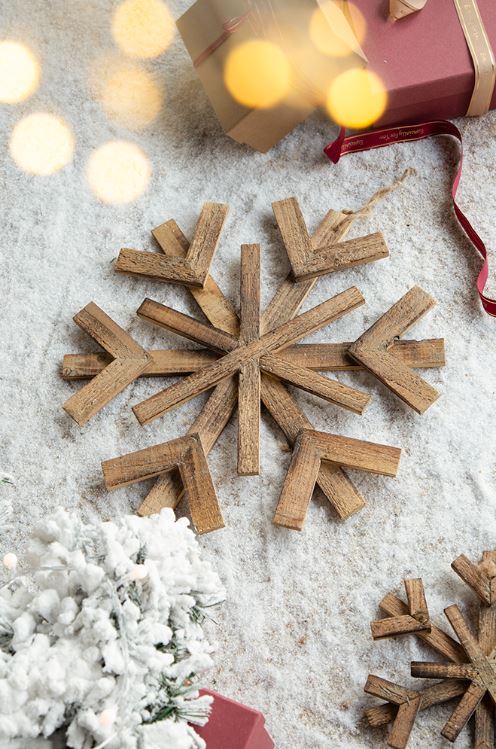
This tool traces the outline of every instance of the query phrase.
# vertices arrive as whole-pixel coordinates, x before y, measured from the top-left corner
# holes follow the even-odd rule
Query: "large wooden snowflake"
[[[465,555],[461,555],[451,564],[454,570],[478,596],[479,614],[475,634],[457,605],[452,605],[445,609],[445,614],[458,640],[454,639],[431,622],[421,579],[405,580],[407,604],[390,592],[380,603],[380,608],[388,617],[371,623],[373,639],[410,635],[416,636],[448,662],[411,662],[411,676],[441,680],[418,690],[401,686],[377,676],[369,675],[365,688],[365,692],[385,700],[386,704],[368,709],[366,714],[369,724],[376,727],[393,723],[386,743],[394,749],[405,749],[419,711],[461,697],[440,735],[453,743],[475,713],[473,749],[493,749],[495,742],[496,665],[496,551],[486,551],[478,564],[472,563]]]
[[[399,449],[316,432],[284,384],[289,383],[360,415],[369,401],[369,396],[319,373],[367,367],[403,400],[422,413],[439,395],[411,369],[418,367],[434,367],[444,365],[443,340],[398,341],[400,335],[435,304],[431,297],[415,286],[351,348],[353,342],[304,345],[296,342],[365,302],[357,288],[351,288],[303,314],[297,314],[316,281],[314,277],[298,282],[294,280],[311,248],[314,252],[313,275],[375,260],[388,254],[381,234],[343,241],[354,216],[330,210],[311,239],[295,198],[274,204],[274,212],[293,265],[292,274],[284,281],[263,314],[260,309],[260,246],[243,245],[241,255],[240,317],[208,272],[226,214],[226,207],[209,203],[203,208],[191,245],[174,220],[163,224],[152,232],[163,254],[122,249],[115,267],[120,272],[187,285],[210,325],[147,298],[137,312],[143,318],[202,345],[202,349],[145,351],[93,304],[73,318],[105,348],[107,353],[66,355],[63,374],[68,379],[95,377],[63,406],[74,419],[82,424],[136,377],[191,373],[187,377],[132,408],[141,424],[148,423],[204,391],[213,390],[209,399],[187,434],[198,438],[206,454],[210,451],[238,405],[238,473],[248,475],[259,473],[259,445],[260,404],[264,404],[296,449],[273,521],[288,528],[301,529],[316,482],[321,488],[342,520],[363,507],[365,501],[342,469],[347,467],[393,476],[398,469]],[[112,463],[109,489],[156,475],[158,479],[138,512],[149,515],[164,506],[175,507],[183,492],[183,480],[165,459],[171,451],[131,453],[127,462]],[[204,532],[222,526],[221,514],[213,507],[207,523],[196,511],[195,526]]]

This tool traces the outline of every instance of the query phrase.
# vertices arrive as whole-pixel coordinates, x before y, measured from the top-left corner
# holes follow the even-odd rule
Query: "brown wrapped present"
[[[352,19],[348,14],[345,0],[198,0],[177,22],[178,28],[221,125],[229,136],[264,153],[305,119],[325,98],[325,94],[336,75],[352,67],[365,67],[366,61],[352,27]]]

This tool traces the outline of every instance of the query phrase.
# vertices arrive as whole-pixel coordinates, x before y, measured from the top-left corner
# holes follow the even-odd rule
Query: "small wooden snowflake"
[[[489,749],[495,746],[496,658],[496,551],[485,551],[479,564],[474,564],[464,555],[460,555],[451,565],[453,569],[476,594],[479,600],[479,612],[476,636],[456,604],[445,609],[445,614],[458,640],[454,639],[431,622],[421,579],[405,580],[407,604],[391,592],[378,604],[387,617],[371,623],[372,637],[376,639],[412,634],[418,637],[434,651],[445,658],[448,662],[411,662],[411,676],[440,680],[418,690],[404,687],[374,675],[369,675],[364,691],[385,700],[385,704],[368,709],[365,714],[370,725],[376,727],[393,723],[386,743],[394,749],[405,749],[419,711],[461,697],[453,712],[440,734],[453,743],[474,714],[475,718],[473,749]]]

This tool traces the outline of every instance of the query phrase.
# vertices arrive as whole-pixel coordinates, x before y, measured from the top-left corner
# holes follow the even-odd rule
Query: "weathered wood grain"
[[[257,475],[260,469],[260,413],[261,387],[259,362],[255,359],[250,359],[239,369],[238,400],[238,475]],[[240,316],[240,344],[244,346],[260,339],[260,245],[242,245],[241,249]]]
[[[423,624],[429,622],[429,614],[423,583],[420,578],[414,578],[410,579],[405,579],[404,584],[407,596],[410,615]]]
[[[178,349],[164,349],[162,350],[147,350],[150,360],[145,370],[140,373],[139,377],[161,377],[179,374],[185,374],[193,372],[216,360],[218,357],[215,353],[208,350]],[[91,379],[105,369],[112,361],[113,357],[105,352],[94,352],[86,354],[70,354],[64,355],[62,369],[62,378],[68,380]]]
[[[410,328],[430,309],[435,305],[435,300],[419,287],[413,287],[352,345],[348,351],[351,357],[363,365],[400,398],[421,415],[439,398],[439,393],[416,373],[392,355],[389,350],[396,337],[400,336]]]
[[[334,380],[328,378],[314,371],[300,367],[275,355],[266,354],[260,358],[260,366],[263,371],[279,378],[285,382],[295,385],[300,389],[326,400],[334,404],[358,414],[362,414],[370,400],[370,395]]]
[[[139,307],[137,314],[143,319],[156,324],[165,329],[208,347],[219,353],[223,353],[235,350],[238,346],[238,339],[225,332],[210,325],[205,324],[186,314],[147,298],[146,298]]]
[[[364,366],[350,357],[347,351],[353,342],[335,343],[299,344],[287,348],[279,353],[280,357],[296,365],[321,372],[328,371],[352,371],[365,370]],[[437,368],[445,366],[444,339],[431,339],[421,341],[405,340],[395,340],[388,351],[407,366],[413,368]]]
[[[143,372],[149,364],[150,358],[146,351],[142,348],[119,326],[95,304],[92,302],[73,317],[77,325],[97,341],[110,355],[114,359],[102,371],[63,404],[63,408],[79,425],[83,425]]]
[[[302,528],[317,478],[321,461],[328,460],[335,464],[379,474],[393,476],[397,473],[400,453],[399,449],[330,434],[313,430],[303,430],[296,440],[292,458],[273,520],[274,524],[298,530]]]
[[[207,203],[203,206],[195,231],[194,236],[185,257],[165,255],[124,248],[120,252],[114,269],[118,272],[147,277],[160,281],[203,287],[207,279],[210,267],[224,224],[228,209],[225,204]]]
[[[179,469],[183,483],[187,492],[192,522],[198,533],[205,533],[221,528],[224,524],[202,444],[198,435],[190,435],[103,462],[102,468],[107,489],[111,490],[157,476],[175,468]]]
[[[300,208],[296,198],[290,198],[272,203],[273,210],[288,256],[295,280],[299,282],[357,265],[371,262],[388,256],[388,249],[383,237],[380,232],[359,238],[338,242],[333,239],[329,244],[324,244],[317,247],[313,246]]]
[[[359,290],[353,287],[285,323],[274,330],[267,333],[257,340],[234,349],[217,361],[133,407],[133,411],[141,424],[147,424],[165,413],[217,384],[224,379],[233,375],[247,362],[267,353],[277,351],[297,341],[333,321],[362,304],[364,300]],[[190,337],[195,336],[197,341],[204,342],[208,334],[200,323],[192,324],[192,318],[181,313],[172,314],[170,309],[154,303],[155,307],[163,308],[160,315],[161,323],[170,327],[174,326],[178,329],[181,325]],[[222,338],[223,334],[227,344],[235,339],[217,330],[209,335],[217,346],[226,345]],[[152,317],[156,322],[159,317],[158,310],[154,313],[147,304],[146,317]]]

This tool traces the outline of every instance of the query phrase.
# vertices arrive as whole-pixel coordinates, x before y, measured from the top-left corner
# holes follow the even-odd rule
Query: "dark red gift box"
[[[202,690],[202,694],[210,694],[214,699],[211,715],[207,724],[203,727],[195,727],[196,732],[205,740],[208,749],[276,749],[274,744],[265,728],[265,720],[262,713],[209,690]]]
[[[366,33],[362,45],[369,62],[369,67],[381,77],[389,94],[387,110],[384,115],[374,126],[404,122],[414,123],[434,119],[449,119],[466,114],[474,88],[475,78],[474,66],[457,11],[454,0],[429,0],[422,10],[394,23],[388,19],[388,0],[352,0],[366,19]],[[492,0],[478,0],[477,4],[492,47],[496,51],[496,2]],[[493,92],[491,108],[496,108],[496,92]]]

